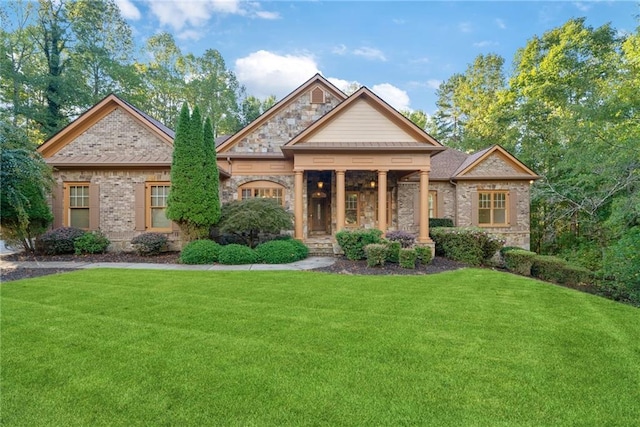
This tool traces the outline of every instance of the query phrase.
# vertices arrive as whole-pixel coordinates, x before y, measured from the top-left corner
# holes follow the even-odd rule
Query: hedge
[[[273,240],[268,242],[260,244],[254,249],[259,261],[268,264],[282,264],[294,262],[306,258],[309,249],[303,244],[297,240]]]
[[[212,240],[206,240],[197,240],[189,242],[183,249],[180,256],[180,262],[186,264],[210,264],[215,263],[218,259],[221,246]]]
[[[229,244],[231,245],[221,246],[218,257],[218,261],[222,264],[232,265],[251,264],[258,262],[258,257],[255,251],[247,246],[236,244]]]
[[[416,265],[417,253],[415,249],[411,248],[401,248],[399,252],[399,263],[402,268],[415,269]]]
[[[501,251],[504,259],[506,269],[520,275],[529,276],[531,275],[531,270],[536,254],[532,252],[522,249],[511,249],[506,251]]]
[[[367,266],[370,267],[383,266],[387,258],[387,252],[388,248],[386,244],[369,244],[364,247],[365,252],[367,261]]]
[[[493,255],[504,245],[504,240],[488,233],[480,228],[470,227],[439,227],[431,230],[431,235],[436,245],[436,254],[457,261],[473,266],[478,266],[488,262]]]
[[[150,232],[143,233],[133,238],[131,243],[136,253],[143,256],[158,255],[166,246],[168,239],[165,234]]]
[[[588,283],[594,281],[593,273],[582,267],[574,266],[569,264],[564,260],[560,258],[552,256],[543,256],[539,255],[534,257],[531,269],[531,275],[542,280],[570,286],[574,286],[581,283]]]
[[[357,229],[353,230],[340,230],[335,236],[338,243],[344,252],[346,257],[350,260],[361,260],[366,258],[364,247],[369,244],[382,242],[382,232],[377,229]]]

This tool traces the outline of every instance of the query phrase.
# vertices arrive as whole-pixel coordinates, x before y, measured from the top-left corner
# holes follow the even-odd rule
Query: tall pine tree
[[[213,226],[219,221],[221,212],[219,192],[219,173],[217,165],[217,158],[211,118],[207,117],[204,126],[204,139],[205,159],[204,170],[206,178],[207,197],[206,199],[208,218]]]

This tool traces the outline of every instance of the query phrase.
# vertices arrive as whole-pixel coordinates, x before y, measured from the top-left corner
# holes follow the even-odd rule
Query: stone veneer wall
[[[504,159],[501,154],[494,153],[485,159],[480,163],[474,167],[466,174],[464,176],[482,177],[489,176],[512,176],[518,174],[511,164]]]
[[[325,90],[325,104],[311,104],[310,99],[310,91],[305,91],[288,106],[237,143],[229,152],[244,153],[280,153],[280,146],[286,143],[339,104],[340,100]]]
[[[170,181],[169,169],[160,171],[142,170],[85,170],[55,171],[54,176],[56,183],[71,182],[88,182],[99,185],[100,215],[99,229],[111,240],[110,251],[129,251],[133,249],[130,243],[132,238],[144,232],[136,230],[136,213],[135,186],[146,181]],[[180,232],[168,232],[169,244],[169,249],[178,251],[181,247]]]

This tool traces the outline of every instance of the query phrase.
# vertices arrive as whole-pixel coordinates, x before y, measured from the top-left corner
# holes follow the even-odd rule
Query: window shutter
[[[413,207],[414,221],[414,225],[419,225],[420,223],[420,192],[418,187],[416,187],[414,191],[413,198]]]
[[[514,190],[510,191],[508,196],[509,198],[509,224],[512,226],[517,226],[518,202],[518,192]]]
[[[437,191],[436,194],[437,198],[436,196],[437,203],[436,201],[437,212],[436,214],[438,218],[444,218],[445,214],[444,207],[445,203],[444,198],[444,192],[442,191]]]
[[[324,103],[324,94],[323,90],[317,87],[312,90],[311,95],[311,103],[317,104],[321,104]]]
[[[89,230],[96,230],[100,228],[100,193],[98,184],[89,184]]]
[[[54,229],[59,228],[63,226],[64,208],[64,198],[63,183],[56,183],[52,190],[52,212],[54,217],[52,225]]]
[[[145,231],[146,227],[145,210],[146,195],[145,192],[145,183],[139,183],[135,185],[134,193],[135,201],[135,231]]]
[[[479,208],[478,210],[479,204],[479,196],[477,191],[475,191],[471,193],[471,225],[476,226],[480,225],[479,224]]]

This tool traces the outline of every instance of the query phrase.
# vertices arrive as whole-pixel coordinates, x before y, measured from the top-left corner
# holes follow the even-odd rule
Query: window
[[[429,191],[428,200],[428,217],[431,218],[436,218],[437,216],[437,191]]]
[[[170,188],[169,182],[147,182],[145,187],[146,197],[146,229],[159,231],[160,230],[171,230],[171,222],[166,216],[167,200]]]
[[[359,205],[358,201],[359,199],[358,192],[347,192],[345,195],[345,226],[350,226],[354,227],[359,225]]]
[[[494,191],[490,192],[478,192],[478,224],[483,225],[507,225],[507,191]]]
[[[284,188],[276,183],[268,181],[255,181],[242,185],[239,189],[239,195],[241,200],[244,200],[252,198],[268,198],[275,199],[280,205],[284,206]]]
[[[65,225],[82,229],[90,229],[90,215],[89,192],[89,183],[69,183],[65,185],[66,195],[65,200],[67,205]]]

